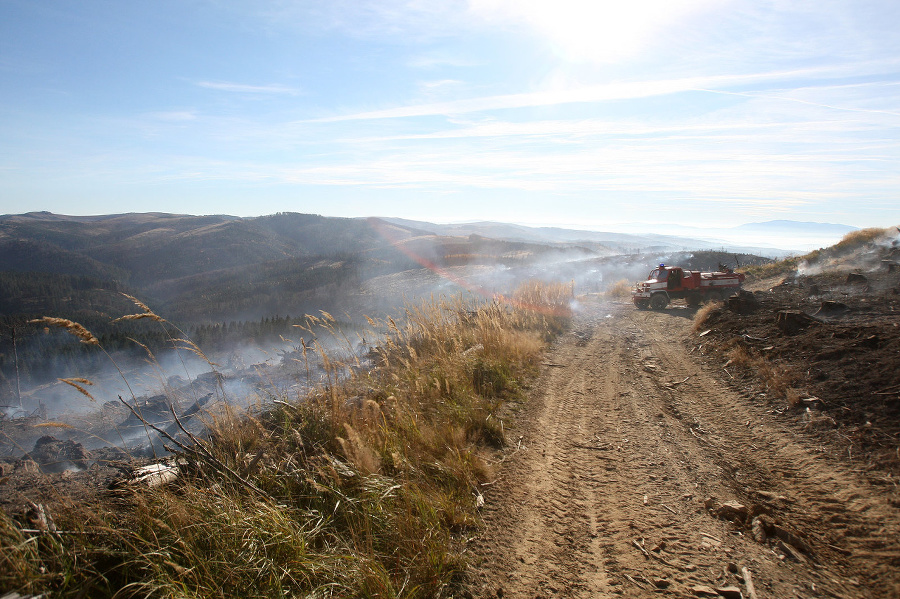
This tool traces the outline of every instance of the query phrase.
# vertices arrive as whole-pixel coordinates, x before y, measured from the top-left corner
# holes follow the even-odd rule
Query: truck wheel
[[[661,293],[657,293],[652,296],[650,300],[650,307],[655,310],[662,310],[667,306],[669,302],[668,298],[665,294]]]
[[[702,298],[701,294],[695,293],[691,293],[686,296],[686,302],[689,307],[693,308],[697,308],[701,304]]]

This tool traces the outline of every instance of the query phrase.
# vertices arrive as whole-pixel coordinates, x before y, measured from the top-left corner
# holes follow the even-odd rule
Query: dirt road
[[[750,596],[743,572],[747,568],[758,599],[796,597],[900,597],[900,509],[890,503],[884,488],[863,481],[846,462],[837,459],[763,402],[741,394],[719,379],[721,370],[703,366],[687,342],[693,312],[680,307],[658,312],[637,311],[629,305],[586,300],[571,333],[547,357],[545,371],[519,415],[496,482],[485,489],[485,535],[473,543],[479,563],[472,573],[473,596],[522,598],[559,597],[729,596],[725,586]],[[712,496],[714,509],[727,500],[741,503],[749,513],[736,506],[716,518],[704,504]],[[769,534],[764,542],[754,539],[750,524],[758,513],[757,529]]]

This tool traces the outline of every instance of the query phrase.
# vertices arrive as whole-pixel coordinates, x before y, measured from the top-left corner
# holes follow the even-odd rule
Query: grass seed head
[[[153,314],[153,311],[145,304],[133,296],[122,292],[122,295],[130,300],[147,314]]]
[[[94,397],[81,384],[89,385],[93,385],[92,381],[82,378],[60,378],[59,381],[68,385],[74,388],[92,401],[96,401]]]
[[[82,325],[76,322],[67,319],[52,317],[42,317],[44,318],[30,320],[29,323],[38,324],[43,324],[65,329],[66,331],[75,336],[76,336],[83,344],[100,346],[99,340],[88,330]]]

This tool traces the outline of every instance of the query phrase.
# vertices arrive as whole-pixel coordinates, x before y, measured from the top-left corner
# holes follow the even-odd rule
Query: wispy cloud
[[[302,92],[297,88],[290,87],[279,84],[259,85],[250,85],[231,82],[211,81],[200,81],[195,83],[200,87],[221,91],[240,93],[263,94],[277,94],[298,95]]]
[[[616,83],[565,89],[516,94],[498,95],[444,102],[420,104],[313,119],[308,122],[330,122],[417,117],[421,116],[454,115],[485,111],[619,100],[648,98],[688,91],[727,91],[723,88],[789,81],[800,78],[844,76],[843,69],[831,67],[819,67],[807,69],[732,75],[722,75]]]
[[[394,43],[399,35],[406,41],[424,41],[456,35],[460,28],[467,26],[466,0],[446,0],[436,1],[414,0],[331,0],[327,2],[276,2],[261,11],[272,28],[280,29],[314,31],[337,31],[345,35],[359,39],[376,40],[389,39]]]
[[[762,93],[748,92],[737,92],[721,90],[703,89],[696,90],[703,92],[752,98],[761,98],[765,99],[792,102],[834,110],[850,112],[868,113],[875,114],[882,114],[900,117],[900,112],[895,111],[843,106],[812,101],[784,95],[775,95]]]
[[[550,139],[571,143],[599,137],[609,140],[644,137],[652,137],[658,139],[706,139],[711,141],[732,138],[757,141],[768,135],[782,143],[790,142],[796,134],[798,140],[810,140],[810,133],[823,134],[829,132],[845,134],[853,132],[871,131],[882,127],[882,123],[866,121],[809,120],[798,122],[781,119],[762,122],[736,119],[721,118],[708,122],[703,122],[656,124],[634,120],[628,121],[611,121],[595,119],[552,120],[517,122],[493,121],[470,124],[457,128],[417,134],[341,138],[334,141],[347,144],[376,144],[395,141],[438,140],[464,140],[470,138],[491,138],[524,137]]]

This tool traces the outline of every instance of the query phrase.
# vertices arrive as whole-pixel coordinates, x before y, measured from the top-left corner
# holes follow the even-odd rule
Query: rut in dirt
[[[842,463],[793,429],[768,407],[729,387],[685,345],[694,312],[680,307],[658,312],[635,311],[631,306],[587,300],[571,335],[567,335],[547,357],[544,373],[508,436],[518,440],[505,451],[498,481],[485,489],[485,534],[475,542],[476,564],[471,573],[471,594],[482,597],[545,597],[740,596],[749,597],[748,577],[757,597],[840,597],[899,596],[900,518],[881,490],[870,486]],[[771,538],[755,539],[749,523],[755,517],[769,528]],[[730,501],[747,511],[716,517],[707,507],[719,508]]]

